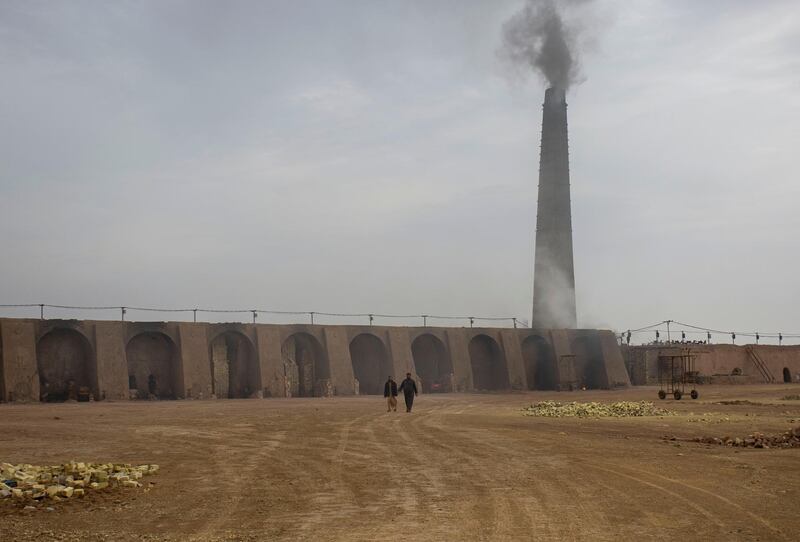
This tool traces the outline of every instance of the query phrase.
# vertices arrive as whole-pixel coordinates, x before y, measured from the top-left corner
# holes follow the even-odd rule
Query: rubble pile
[[[84,496],[89,492],[105,489],[110,487],[137,488],[142,486],[140,479],[144,476],[156,473],[159,469],[158,465],[145,465],[133,466],[129,464],[71,462],[54,466],[38,466],[27,464],[18,464],[0,463],[0,499],[37,500],[45,499],[58,500]]]
[[[524,414],[529,416],[550,417],[575,417],[588,418],[611,417],[631,417],[672,415],[671,411],[657,407],[653,402],[644,401],[636,402],[630,402],[626,401],[611,403],[585,402],[574,402],[562,403],[554,401],[542,401],[523,409]]]
[[[708,444],[712,444],[736,447],[763,448],[793,448],[800,447],[800,426],[797,426],[779,435],[768,435],[758,432],[753,433],[745,438],[737,438],[726,437],[722,438],[712,437],[695,437],[692,441]]]

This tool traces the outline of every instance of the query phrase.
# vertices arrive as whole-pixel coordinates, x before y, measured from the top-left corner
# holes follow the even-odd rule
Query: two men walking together
[[[390,375],[384,387],[384,396],[387,400],[387,412],[397,410],[397,396],[399,392],[403,392],[406,408],[406,412],[411,412],[414,399],[418,392],[416,382],[411,378],[411,373],[407,373],[406,378],[401,384],[399,388]]]

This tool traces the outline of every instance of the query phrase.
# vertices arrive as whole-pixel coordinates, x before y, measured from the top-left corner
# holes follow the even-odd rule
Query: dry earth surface
[[[781,401],[782,396],[800,391],[795,385],[702,387],[700,400],[660,401],[680,414],[669,417],[611,419],[539,418],[522,416],[521,407],[543,399],[605,401],[655,399],[656,388],[566,393],[458,394],[419,396],[413,414],[384,412],[384,401],[378,397],[28,405],[0,405],[0,462],[54,464],[71,460],[160,464],[153,489],[113,490],[50,505],[54,510],[25,511],[7,500],[0,504],[0,540],[631,540],[654,539],[797,540],[800,532],[800,449],[738,449],[661,439],[666,436],[744,436],[755,431],[780,433],[800,422],[800,401]],[[716,404],[722,400],[747,400],[755,404]]]

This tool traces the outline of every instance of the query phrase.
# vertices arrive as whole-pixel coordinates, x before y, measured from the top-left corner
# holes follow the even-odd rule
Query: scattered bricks
[[[99,491],[110,487],[139,488],[143,485],[137,481],[143,477],[158,472],[158,465],[140,465],[135,467],[128,463],[118,464],[111,463],[89,464],[81,462],[71,462],[60,465],[52,466],[37,466],[26,464],[14,465],[7,463],[0,463],[0,499],[12,498],[22,502],[47,498],[55,502],[67,499],[86,496],[87,490]]]
[[[715,437],[695,437],[693,441],[707,444],[724,445],[734,447],[745,447],[762,449],[777,448],[793,448],[800,447],[800,426],[797,426],[782,434],[776,435],[766,435],[760,432],[753,433],[744,438],[737,437],[733,439],[726,437],[722,439]]]
[[[33,476],[29,475],[26,473],[22,471],[16,471],[13,475],[15,479],[19,482],[27,482],[33,479]]]
[[[115,472],[109,476],[109,482],[113,482],[120,483],[129,480],[130,478],[128,475],[122,472]]]

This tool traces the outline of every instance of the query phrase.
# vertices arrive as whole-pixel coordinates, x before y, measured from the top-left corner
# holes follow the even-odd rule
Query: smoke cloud
[[[549,86],[566,91],[579,77],[578,49],[576,39],[577,30],[565,21],[561,8],[565,3],[558,4],[553,0],[527,0],[524,7],[503,24],[503,44],[499,54],[517,65],[531,68],[545,80]],[[573,1],[569,4],[581,3]]]
[[[541,246],[536,247],[534,277],[544,287],[534,291],[535,301],[538,306],[534,310],[531,327],[561,329],[573,329],[577,327],[576,316],[576,297],[572,272],[568,272],[565,268],[568,264],[562,261],[564,254],[554,249],[552,245],[537,237],[537,246],[542,240]],[[546,321],[541,321],[541,315],[546,315]],[[537,308],[540,319],[537,319]]]

